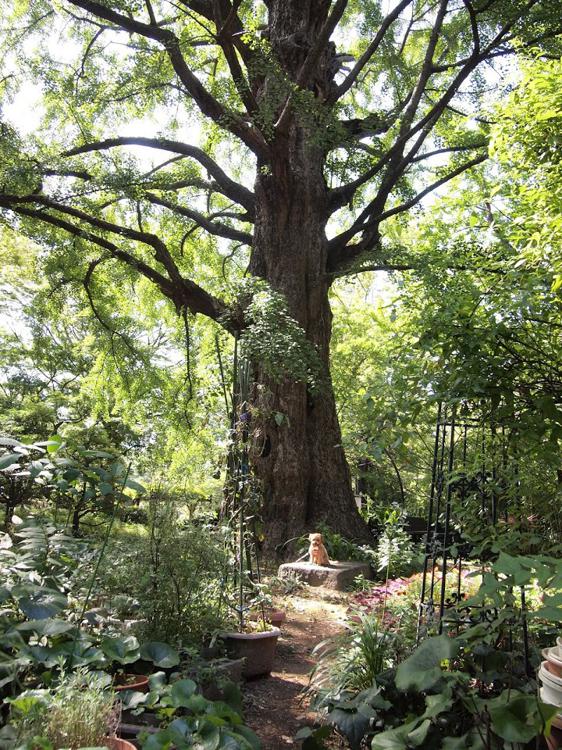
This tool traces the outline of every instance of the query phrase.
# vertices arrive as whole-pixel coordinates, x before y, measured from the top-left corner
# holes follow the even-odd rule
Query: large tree
[[[230,253],[246,259],[250,275],[263,279],[286,310],[271,305],[288,327],[295,320],[315,349],[321,367],[314,386],[255,362],[254,416],[259,443],[253,452],[255,470],[264,482],[269,540],[274,544],[294,536],[321,518],[352,537],[366,533],[355,509],[328,367],[331,329],[330,286],[337,277],[367,269],[389,269],[404,266],[385,230],[434,190],[487,158],[487,124],[480,107],[500,91],[503,61],[516,50],[537,49],[551,55],[560,28],[555,0],[334,0],[30,0],[5,9],[6,69],[2,83],[9,97],[23,75],[42,85],[44,118],[34,135],[22,140],[8,124],[3,125],[1,208],[6,219],[44,244],[93,302],[95,277],[102,265],[115,264],[115,283],[141,276],[153,283],[181,314],[203,314],[238,337],[257,313],[248,314],[248,294],[234,299],[196,255],[213,248],[225,263]],[[129,135],[131,121],[149,115],[162,123],[148,134]],[[160,151],[163,160],[149,169],[132,146]]]

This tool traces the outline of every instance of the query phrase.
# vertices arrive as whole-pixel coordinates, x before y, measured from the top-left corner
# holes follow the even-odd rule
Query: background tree
[[[8,220],[37,238],[48,253],[46,270],[70,280],[91,305],[109,292],[95,282],[102,267],[111,267],[111,285],[124,290],[146,279],[183,315],[203,314],[236,335],[264,337],[275,320],[274,357],[256,363],[254,417],[261,444],[255,452],[255,467],[264,484],[270,543],[281,542],[321,518],[352,537],[365,533],[355,509],[328,370],[331,320],[328,292],[336,277],[368,268],[403,267],[383,229],[388,220],[405,214],[430,192],[486,159],[487,123],[478,117],[482,97],[498,94],[500,83],[491,66],[515,51],[539,45],[551,54],[559,27],[557,3],[537,0],[433,3],[402,0],[385,12],[381,3],[344,0],[192,1],[155,1],[39,0],[4,9],[7,48],[3,86],[8,97],[26,75],[43,88],[44,119],[31,138],[21,139],[10,125],[3,124],[1,205]],[[319,358],[310,384],[301,373],[283,372],[283,350],[293,333],[300,344],[294,320]],[[253,276],[267,280],[272,295],[248,306],[249,293],[236,294],[236,267],[227,284],[219,270],[235,254]],[[165,153],[164,161],[147,164],[130,145]],[[126,135],[131,119],[144,117],[143,135]]]
[[[562,72],[559,61],[537,61],[525,64],[519,85],[505,101],[491,109],[491,161],[452,183],[449,193],[436,200],[423,216],[392,229],[413,267],[383,285],[375,306],[372,285],[348,284],[335,295],[336,322],[333,345],[333,375],[346,449],[357,465],[357,456],[369,458],[368,492],[373,499],[380,499],[380,478],[387,479],[382,489],[383,500],[401,500],[400,483],[391,484],[392,456],[402,480],[406,507],[410,513],[424,507],[430,483],[436,401],[466,404],[469,416],[486,419],[489,435],[494,428],[514,453],[509,460],[517,466],[515,510],[539,517],[552,529],[561,527],[558,509],[562,467],[559,448],[562,435],[562,361],[560,355],[561,313],[559,275],[560,168],[562,108],[558,83]],[[478,457],[477,466],[493,461],[493,455]],[[507,456],[495,455],[496,466],[505,463]]]

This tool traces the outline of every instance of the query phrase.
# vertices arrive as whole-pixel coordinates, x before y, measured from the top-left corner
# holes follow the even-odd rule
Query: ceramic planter
[[[562,656],[560,653],[560,649],[557,645],[556,647],[546,648],[542,650],[543,658],[549,663],[549,670],[558,677],[562,677]]]
[[[556,706],[562,706],[562,678],[557,676],[550,670],[548,661],[542,661],[538,674],[538,678],[542,684],[541,691],[541,697],[545,703]]]
[[[148,683],[148,677],[144,675],[128,674],[124,674],[120,678],[126,680],[120,684],[114,682],[113,689],[118,692],[128,690],[132,690],[140,692],[148,692],[149,688]]]
[[[270,631],[246,633],[231,632],[223,633],[221,637],[225,645],[229,657],[236,659],[244,658],[245,662],[242,672],[243,677],[250,678],[270,674],[274,661],[277,641],[281,632],[279,628],[273,627]]]

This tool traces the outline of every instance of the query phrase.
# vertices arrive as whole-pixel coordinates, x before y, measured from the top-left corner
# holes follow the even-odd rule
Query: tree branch
[[[64,152],[63,156],[72,156],[90,152],[99,151],[121,146],[134,145],[163,150],[184,155],[192,158],[199,162],[216,181],[221,187],[225,195],[241,205],[253,216],[254,212],[254,196],[252,192],[229,177],[217,163],[203,150],[197,147],[177,141],[161,138],[133,137],[117,137],[102,141],[87,143]]]
[[[464,163],[431,184],[411,199],[375,216],[368,222],[358,220],[347,230],[330,240],[328,244],[328,270],[336,271],[342,266],[346,267],[360,256],[367,252],[371,247],[377,244],[380,239],[378,229],[381,223],[391,216],[408,210],[421,201],[424,197],[455,177],[486,160],[489,155],[483,154]],[[348,245],[349,240],[361,232],[366,233],[364,239],[353,245]]]
[[[162,294],[173,302],[177,310],[187,307],[194,314],[200,313],[218,322],[233,334],[238,329],[237,323],[228,317],[229,308],[220,300],[211,295],[190,279],[180,277],[177,281],[167,278],[143,261],[124,251],[111,241],[69,221],[40,209],[31,208],[24,204],[33,204],[41,196],[15,196],[0,194],[0,207],[6,208],[18,215],[25,216],[63,230],[72,236],[82,239],[106,250],[114,257],[123,262],[154,283],[161,290]]]
[[[297,76],[296,83],[301,88],[306,86],[324,49],[341,18],[348,4],[349,0],[336,0],[335,5],[320,30],[313,46],[309,51],[305,60]]]
[[[203,114],[211,119],[221,127],[226,129],[236,136],[256,154],[264,159],[268,152],[267,143],[260,132],[243,121],[235,114],[226,110],[220,102],[214,98],[188,66],[180,48],[180,41],[172,31],[152,24],[147,24],[113,10],[97,0],[67,0],[67,2],[111,23],[130,33],[140,35],[158,42],[164,47],[175,72]]]
[[[384,18],[377,33],[357,62],[341,84],[335,88],[334,92],[329,98],[328,103],[333,104],[345,94],[354,84],[361,72],[371,59],[377,50],[384,38],[389,28],[399,16],[402,11],[413,1],[411,0],[403,0]]]
[[[411,199],[380,214],[376,219],[378,224],[391,216],[408,210],[421,201],[424,197],[452,179],[471,168],[483,162],[489,157],[487,153],[475,158],[461,165],[451,172],[434,182]]]
[[[224,224],[212,221],[211,218],[189,208],[171,202],[152,193],[147,193],[146,197],[151,203],[162,206],[178,214],[186,217],[194,221],[199,226],[212,235],[219,236],[239,242],[251,246],[253,241],[252,235]]]

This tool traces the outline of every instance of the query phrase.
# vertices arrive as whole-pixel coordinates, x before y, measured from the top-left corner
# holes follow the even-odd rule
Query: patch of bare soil
[[[301,726],[318,724],[318,715],[310,710],[308,697],[304,693],[309,681],[309,676],[315,662],[311,652],[319,642],[342,631],[347,602],[346,595],[315,589],[307,596],[293,596],[284,600],[283,604],[287,609],[287,620],[282,627],[282,634],[278,642],[276,661],[271,675],[248,682],[244,687],[245,721],[259,735],[264,750],[281,750],[285,748],[298,748],[301,744],[293,739]],[[343,747],[336,739],[333,745],[334,749]]]

